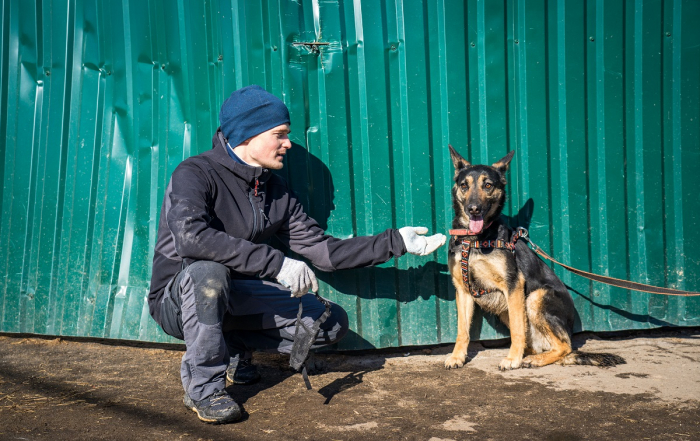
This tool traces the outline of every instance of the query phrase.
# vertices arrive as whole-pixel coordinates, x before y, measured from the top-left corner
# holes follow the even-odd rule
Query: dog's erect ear
[[[450,152],[451,158],[456,172],[471,165],[468,161],[463,158],[451,145],[448,145]]]
[[[508,170],[509,166],[510,163],[514,155],[515,151],[514,150],[510,152],[496,163],[492,164],[492,167],[498,170],[502,173],[504,173]]]

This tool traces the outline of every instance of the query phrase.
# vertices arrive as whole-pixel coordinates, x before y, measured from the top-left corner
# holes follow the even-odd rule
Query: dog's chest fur
[[[508,260],[512,256],[510,251],[499,249],[472,249],[469,256],[469,271],[472,288],[489,290],[494,292],[473,299],[483,309],[497,315],[507,311],[507,300],[505,294],[510,291],[512,282],[517,276],[517,268]],[[461,249],[454,252],[454,258],[458,262],[462,260]],[[466,285],[465,289],[471,295]]]

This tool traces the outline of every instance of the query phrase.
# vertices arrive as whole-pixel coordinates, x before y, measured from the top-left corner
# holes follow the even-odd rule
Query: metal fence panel
[[[291,110],[294,146],[282,171],[316,219],[336,237],[373,234],[391,227],[420,224],[444,233],[452,222],[450,190],[453,171],[446,144],[451,144],[473,163],[492,163],[515,148],[506,213],[513,225],[528,224],[533,240],[555,257],[578,268],[620,278],[684,289],[700,289],[700,175],[695,170],[700,161],[700,5],[695,0],[629,1],[504,0],[271,1],[215,0],[35,1],[6,0],[1,3],[0,107],[0,275],[0,331],[172,342],[149,317],[146,299],[160,202],[171,172],[182,159],[209,149],[221,102],[235,89],[255,82],[281,97]],[[456,329],[454,290],[448,277],[446,249],[430,257],[406,256],[375,268],[319,274],[323,294],[348,309],[352,331],[339,347],[346,349],[432,344],[455,341]],[[662,297],[592,283],[555,269],[571,290],[577,309],[576,330],[603,331],[700,324],[699,299]],[[478,315],[472,336],[483,340],[507,335],[493,317]]]

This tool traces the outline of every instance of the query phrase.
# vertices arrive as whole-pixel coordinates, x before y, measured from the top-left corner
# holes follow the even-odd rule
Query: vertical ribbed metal
[[[581,269],[655,285],[697,290],[700,286],[700,174],[695,170],[700,161],[700,3],[693,0],[646,1],[482,0],[296,1],[188,0],[32,2],[5,0],[2,4],[0,68],[0,275],[0,331],[170,341],[151,320],[145,303],[160,203],[171,172],[182,159],[209,149],[221,102],[235,89],[255,82],[281,97],[291,110],[294,145],[283,173],[313,216],[336,237],[373,234],[394,226],[421,225],[446,233],[452,218],[450,193],[453,171],[447,148],[450,143],[473,163],[493,163],[514,148],[506,211],[513,225],[528,224],[533,240],[559,259]],[[352,331],[340,347],[350,349],[453,342],[456,332],[454,293],[447,271],[446,248],[429,257],[406,256],[375,268],[320,274],[324,294],[348,309]],[[612,330],[700,324],[700,300],[647,295],[595,284],[555,269],[572,291],[578,312],[576,330]],[[473,337],[485,339],[503,336],[504,328],[492,317],[478,317]]]

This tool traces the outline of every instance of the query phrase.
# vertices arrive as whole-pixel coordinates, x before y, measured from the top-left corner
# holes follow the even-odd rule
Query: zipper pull
[[[258,188],[259,182],[257,177],[255,180],[254,196],[258,197]]]

